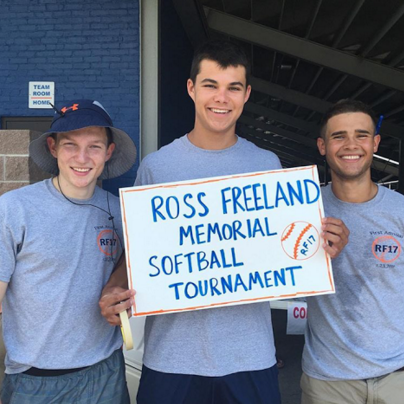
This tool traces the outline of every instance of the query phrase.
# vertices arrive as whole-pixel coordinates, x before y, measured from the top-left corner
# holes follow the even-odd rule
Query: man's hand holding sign
[[[348,242],[349,234],[350,233],[348,229],[342,220],[331,217],[326,217],[322,219],[322,233],[321,235],[325,241],[323,245],[324,250],[329,254],[331,258],[336,258]]]
[[[316,167],[310,166],[287,170],[282,170],[159,185],[121,189],[121,203],[124,221],[129,286],[137,291],[134,307],[134,316],[148,315],[254,302],[258,301],[333,293],[334,289],[330,259],[326,252],[335,257],[346,243],[348,231],[340,221],[332,218],[323,219],[323,211]]]

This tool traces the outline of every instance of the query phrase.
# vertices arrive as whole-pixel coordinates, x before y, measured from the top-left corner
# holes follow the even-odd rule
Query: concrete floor
[[[304,339],[303,335],[286,335],[286,328],[287,310],[272,310],[272,317],[275,339],[275,343],[277,351],[277,357],[282,359],[285,366],[279,370],[279,381],[282,399],[282,404],[300,404],[301,391],[300,387],[301,367],[301,357],[304,344]]]

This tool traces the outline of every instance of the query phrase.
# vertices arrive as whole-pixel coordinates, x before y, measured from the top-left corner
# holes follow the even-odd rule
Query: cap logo
[[[72,106],[68,107],[63,107],[61,110],[62,113],[66,113],[69,109],[70,110],[74,111],[80,109],[78,108],[79,104],[73,104]]]

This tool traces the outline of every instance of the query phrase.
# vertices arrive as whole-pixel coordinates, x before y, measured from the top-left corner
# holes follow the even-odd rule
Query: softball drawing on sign
[[[283,232],[281,239],[282,248],[289,257],[295,260],[305,260],[313,256],[317,252],[320,245],[320,237],[316,228],[310,223],[302,221],[297,221],[288,225]]]

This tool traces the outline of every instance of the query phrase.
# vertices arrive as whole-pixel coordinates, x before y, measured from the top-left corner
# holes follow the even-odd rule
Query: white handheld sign
[[[207,308],[219,306],[330,293],[335,292],[330,259],[322,247],[324,241],[320,238],[323,209],[316,165],[284,170],[279,170],[197,180],[120,189],[129,283],[136,293],[133,315],[138,316]]]

